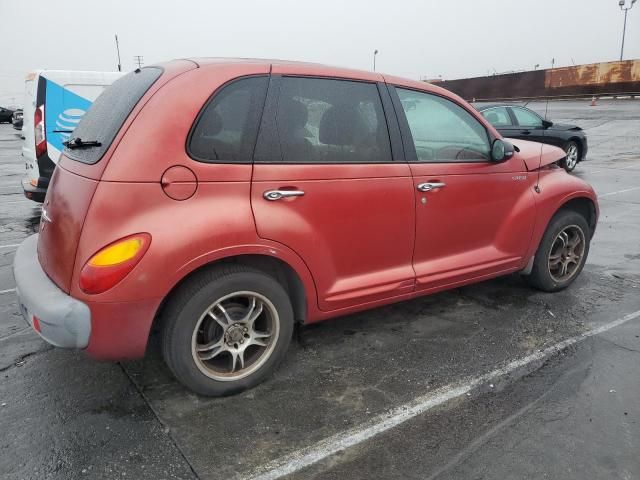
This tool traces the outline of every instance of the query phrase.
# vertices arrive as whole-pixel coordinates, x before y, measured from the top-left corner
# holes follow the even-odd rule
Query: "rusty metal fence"
[[[487,101],[544,98],[560,98],[605,96],[640,95],[640,60],[630,60],[590,64],[542,70],[494,75],[490,76],[433,82],[471,101]]]

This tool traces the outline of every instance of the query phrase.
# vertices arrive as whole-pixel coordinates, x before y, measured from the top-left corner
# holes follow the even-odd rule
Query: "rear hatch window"
[[[65,148],[64,153],[70,159],[87,164],[95,164],[100,160],[111,144],[118,132],[133,109],[148,90],[163,73],[163,69],[159,67],[144,67],[128,74],[117,80],[102,93],[91,106],[78,125],[69,139],[74,145]]]

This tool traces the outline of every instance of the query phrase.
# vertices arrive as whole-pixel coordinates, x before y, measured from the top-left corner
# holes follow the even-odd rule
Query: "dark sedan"
[[[0,107],[0,123],[4,122],[11,123],[12,123],[12,120],[13,110],[4,107]]]
[[[573,171],[578,163],[586,158],[588,148],[586,134],[580,127],[574,125],[558,124],[544,119],[533,111],[522,106],[503,104],[486,104],[474,106],[492,125],[496,127],[503,136],[510,138],[516,138],[540,142],[557,146],[565,150],[567,155],[560,165],[568,172]]]

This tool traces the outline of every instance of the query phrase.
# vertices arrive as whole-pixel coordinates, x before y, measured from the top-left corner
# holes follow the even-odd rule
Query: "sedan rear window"
[[[146,67],[134,71],[117,80],[102,93],[91,106],[71,135],[70,140],[79,139],[74,148],[65,147],[64,154],[71,159],[87,164],[95,164],[100,160],[113,141],[116,135],[131,112],[142,97],[161,75],[163,71],[160,67]]]

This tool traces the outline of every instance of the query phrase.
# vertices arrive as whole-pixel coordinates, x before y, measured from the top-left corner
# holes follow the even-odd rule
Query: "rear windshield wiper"
[[[101,142],[97,141],[83,141],[80,137],[76,137],[62,143],[69,149],[96,147],[102,146]]]

